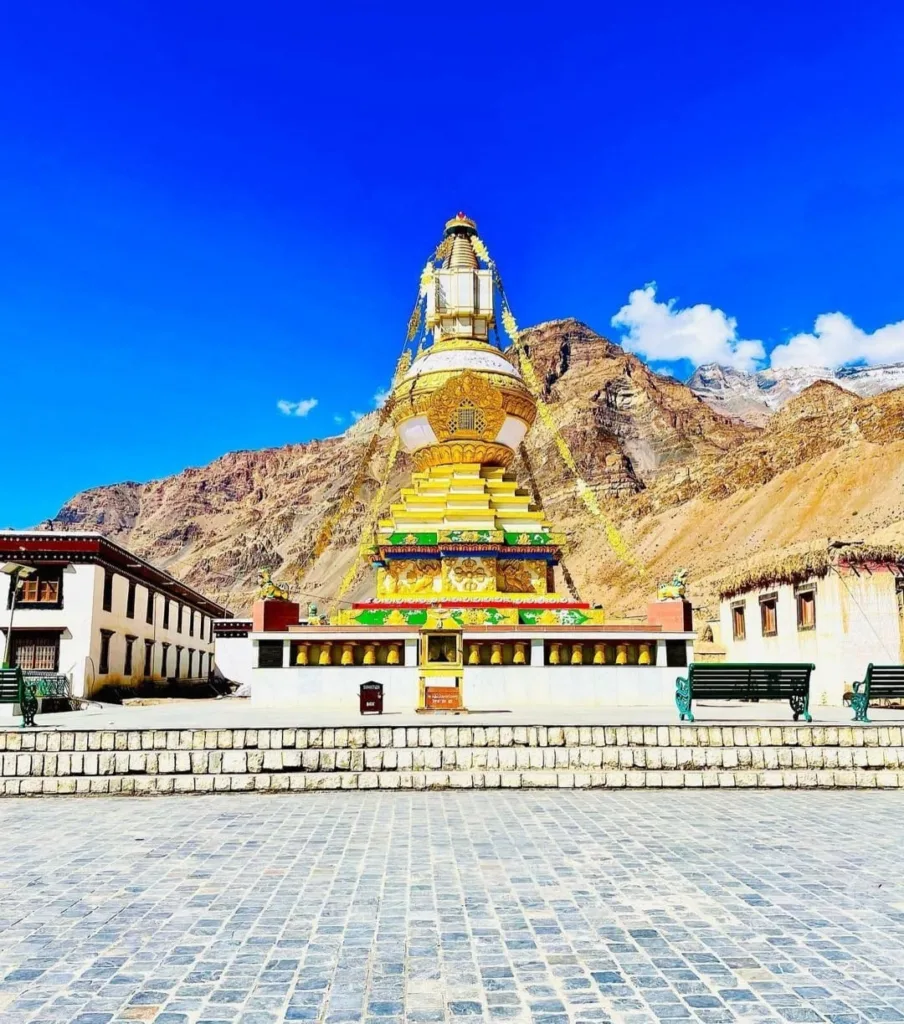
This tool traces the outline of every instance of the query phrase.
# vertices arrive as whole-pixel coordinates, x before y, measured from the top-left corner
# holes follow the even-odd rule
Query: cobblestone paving
[[[898,793],[818,792],[557,793],[376,793],[14,801],[0,807],[0,1023],[74,1024],[316,1021],[385,1024],[397,1021],[669,1022],[689,1021],[904,1022],[904,798]]]

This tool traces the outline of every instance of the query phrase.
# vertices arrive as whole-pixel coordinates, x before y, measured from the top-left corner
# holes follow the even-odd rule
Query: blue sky
[[[99,484],[159,477],[237,449],[280,445],[336,432],[389,381],[425,257],[448,217],[461,208],[473,216],[500,266],[520,324],[573,315],[681,374],[714,357],[749,368],[790,362],[904,361],[904,121],[899,66],[904,14],[900,4],[784,2],[496,5],[107,2],[41,2],[7,9],[0,42],[0,321],[6,472],[0,490],[0,526],[23,527],[49,517],[76,491]],[[316,400],[303,416],[290,403]]]

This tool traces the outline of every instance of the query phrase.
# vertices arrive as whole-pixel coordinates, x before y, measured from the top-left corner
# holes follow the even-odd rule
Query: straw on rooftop
[[[826,541],[818,545],[789,550],[768,559],[752,560],[739,566],[719,581],[719,593],[722,598],[749,591],[783,583],[796,584],[808,579],[827,575],[834,566],[843,565],[857,566],[872,563],[894,564],[904,568],[904,546]]]

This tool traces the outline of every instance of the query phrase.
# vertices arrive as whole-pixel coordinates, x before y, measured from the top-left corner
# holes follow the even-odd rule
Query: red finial
[[[457,215],[457,219],[462,220],[467,219],[466,215],[461,211],[459,211]]]

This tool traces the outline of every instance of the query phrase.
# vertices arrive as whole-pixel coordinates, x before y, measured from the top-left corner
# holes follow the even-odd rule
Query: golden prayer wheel
[[[513,663],[516,664],[522,665],[526,663],[526,642],[516,642],[514,645],[514,650]]]
[[[561,664],[561,643],[554,642],[550,644],[549,664],[556,665]]]
[[[604,665],[606,662],[606,645],[603,643],[596,643],[594,646],[593,665]]]
[[[472,643],[469,648],[468,665],[480,665],[480,645],[477,643]]]
[[[628,664],[628,643],[619,643],[616,648],[617,653],[616,656],[615,664],[620,665]]]
[[[376,645],[371,643],[365,645],[364,651],[363,662],[364,665],[374,665],[376,662]]]
[[[309,645],[306,643],[301,643],[298,647],[296,658],[296,664],[306,666],[309,664]]]
[[[491,652],[490,665],[501,665],[503,662],[502,643],[491,643]]]
[[[331,654],[332,642],[324,642],[321,647],[319,658],[319,666],[327,666],[331,665]]]
[[[640,650],[638,660],[638,664],[645,665],[651,664],[651,643],[640,643]]]
[[[351,643],[343,643],[340,664],[344,666],[353,665],[354,663],[354,645]]]
[[[579,665],[583,664],[583,651],[582,644],[573,644],[571,650],[571,656],[570,661],[572,665]]]
[[[390,646],[387,656],[387,665],[397,665],[400,663],[399,648],[399,644],[393,642]]]

